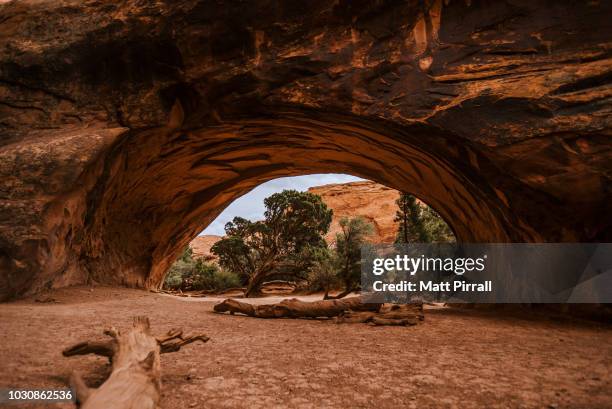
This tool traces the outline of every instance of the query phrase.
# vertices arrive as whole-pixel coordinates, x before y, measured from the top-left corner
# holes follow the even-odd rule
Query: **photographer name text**
[[[492,282],[488,280],[480,283],[469,283],[462,281],[445,282],[425,281],[419,281],[418,283],[409,281],[402,281],[395,283],[385,283],[382,281],[374,281],[372,287],[375,292],[451,292],[449,291],[458,292],[492,292]]]

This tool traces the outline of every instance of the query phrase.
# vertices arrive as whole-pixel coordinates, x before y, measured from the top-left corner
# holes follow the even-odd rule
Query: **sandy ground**
[[[414,327],[373,327],[362,324],[338,325],[329,320],[265,320],[211,313],[213,303],[126,289],[98,288],[92,290],[77,288],[58,291],[50,294],[58,303],[39,303],[29,300],[0,305],[0,387],[64,387],[73,368],[80,371],[90,386],[100,385],[110,371],[105,359],[92,356],[65,358],[60,353],[63,348],[79,341],[99,337],[103,328],[113,325],[127,330],[134,315],[150,316],[154,332],[162,333],[173,327],[184,327],[187,331],[204,331],[212,338],[209,343],[188,346],[179,352],[162,356],[162,408],[378,408],[612,408],[612,327],[601,324],[530,317],[496,316],[490,313],[449,309],[427,310],[424,324]],[[70,407],[67,403],[26,407]]]

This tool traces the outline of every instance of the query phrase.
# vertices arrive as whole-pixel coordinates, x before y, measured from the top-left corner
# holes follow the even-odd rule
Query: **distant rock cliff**
[[[208,260],[216,260],[216,256],[213,255],[210,250],[213,245],[222,238],[222,236],[214,235],[201,235],[192,240],[189,245],[191,247],[193,254],[193,258],[204,258]]]
[[[374,230],[370,240],[374,243],[393,243],[397,230],[397,225],[394,221],[396,207],[395,202],[399,196],[399,191],[371,181],[363,181],[341,184],[331,184],[310,188],[308,192],[320,195],[329,208],[333,209],[333,218],[329,233],[325,236],[328,242],[334,241],[337,234],[340,230],[339,222],[342,217],[351,217],[362,216],[373,225]]]

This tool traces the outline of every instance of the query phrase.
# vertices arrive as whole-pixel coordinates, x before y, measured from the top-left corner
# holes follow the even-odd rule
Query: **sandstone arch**
[[[250,4],[195,1],[177,3],[50,3],[26,1],[1,5],[0,36],[7,45],[0,50],[0,298],[88,280],[116,284],[155,287],[177,251],[235,198],[263,181],[282,176],[333,171],[355,174],[420,196],[447,218],[461,241],[604,241],[612,238],[609,205],[611,196],[610,99],[610,3],[561,4],[552,8],[535,1],[465,3],[460,1],[386,2],[309,2],[308,8],[291,1]]]

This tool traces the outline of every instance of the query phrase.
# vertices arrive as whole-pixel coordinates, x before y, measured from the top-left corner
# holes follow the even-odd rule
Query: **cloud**
[[[260,185],[248,193],[236,200],[225,209],[201,234],[212,235],[224,235],[224,228],[225,224],[237,216],[252,220],[258,220],[263,218],[265,208],[263,202],[265,198],[275,193],[280,192],[286,189],[292,189],[300,191],[305,191],[310,187],[336,183],[345,183],[364,180],[354,176],[343,174],[314,174],[301,176],[279,178],[271,180]]]

